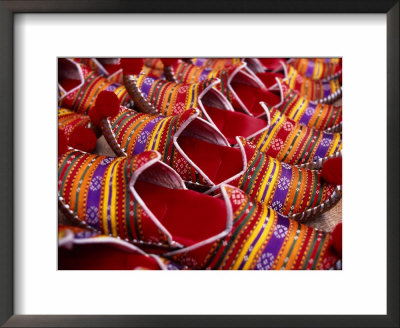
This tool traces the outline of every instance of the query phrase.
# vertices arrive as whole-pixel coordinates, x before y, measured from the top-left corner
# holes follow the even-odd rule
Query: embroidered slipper
[[[212,225],[205,226],[192,216],[176,220],[183,236],[199,235],[197,228],[203,230],[206,237],[202,242],[194,243],[186,242],[183,248],[165,253],[161,256],[149,255],[139,248],[125,241],[83,228],[67,226],[59,226],[59,270],[130,270],[145,269],[149,270],[166,269],[180,270],[185,268],[194,269],[205,269],[268,270],[272,269],[301,270],[307,269],[316,270],[340,268],[341,250],[341,236],[337,233],[329,234],[303,225],[285,217],[257,202],[252,201],[244,192],[234,187],[222,185],[220,194],[215,197],[203,195],[207,199],[218,203],[225,212],[215,216]],[[157,205],[164,204],[168,201],[155,196],[145,187],[141,186],[137,188],[143,200],[150,203],[149,208],[154,211]],[[226,227],[225,229],[216,236],[214,226]],[[149,199],[156,199],[153,203]],[[173,258],[173,262],[166,257]]]
[[[217,198],[186,189],[182,180],[176,172],[160,161],[160,153],[147,151],[135,156],[112,158],[104,156],[88,154],[73,149],[69,149],[59,157],[59,208],[68,218],[103,234],[119,238],[143,246],[153,247],[164,251],[170,251],[180,247],[190,247],[212,242],[224,234],[231,224],[231,214],[228,210],[229,200],[225,198]]]
[[[270,112],[270,124],[268,129],[260,134],[249,139],[256,145],[257,149],[283,162],[301,167],[312,169],[319,169],[330,159],[342,156],[342,133],[332,133],[313,129],[301,124],[295,122],[274,107]],[[260,106],[267,108],[265,104],[261,102]]]
[[[142,59],[144,63],[144,65],[142,69],[142,74],[147,75],[149,75],[156,78],[164,78],[164,66],[162,62],[159,58],[144,58],[146,59]]]
[[[221,70],[225,68],[228,68],[232,66],[242,66],[244,62],[243,59],[239,58],[193,58],[189,60],[186,60],[186,62],[194,65],[199,66],[210,68],[214,70]]]
[[[166,260],[155,255],[146,254],[143,250],[126,241],[105,235],[103,235],[96,231],[74,226],[59,225],[58,230],[58,269],[61,270],[167,270],[171,261]],[[175,265],[176,269],[179,266]]]
[[[250,117],[242,113],[235,112],[227,99],[215,87],[221,83],[218,79],[205,80],[195,83],[182,83],[170,82],[147,75],[138,73],[140,74],[131,74],[134,90],[127,84],[127,89],[132,95],[137,105],[136,108],[143,112],[157,113],[166,116],[179,114],[187,110],[195,109],[199,109],[201,116],[217,127],[224,135],[231,144],[236,144],[236,136],[243,135],[249,138],[265,131],[268,127],[268,112],[264,112],[267,120]],[[124,71],[132,72],[134,68],[128,66],[127,60],[124,60]]]
[[[203,102],[232,112],[234,111],[228,100],[215,88],[220,82],[218,79],[213,79],[205,80],[195,83],[182,83],[170,82],[166,80],[160,79],[150,75],[141,74],[129,75],[125,74],[129,79],[129,76],[133,77],[134,85],[138,92],[133,91],[130,84],[126,89],[131,93],[135,100],[136,107],[135,108],[143,112],[147,112],[150,107],[152,112],[167,116],[179,114],[192,108],[198,108],[203,107]],[[124,72],[128,71],[124,67]]]
[[[279,103],[271,102],[265,104],[269,107],[275,107],[286,116],[296,122],[318,130],[323,130],[327,132],[340,132],[342,129],[342,105],[338,106],[329,104],[315,103],[301,96],[295,91],[289,88],[286,83],[282,83],[280,79],[276,79],[280,92],[280,97],[281,101]]]
[[[277,213],[273,210],[258,202],[253,200],[242,191],[234,187],[224,185],[221,189],[229,198],[233,219],[229,232],[212,243],[194,247],[187,247],[164,254],[175,262],[188,266],[192,269],[232,270],[318,270],[341,269],[341,237],[340,232],[326,233],[301,224]]]
[[[63,130],[69,140],[69,144],[73,147],[82,150],[86,152],[90,152],[94,150],[96,146],[97,140],[96,133],[90,128],[96,128],[91,124],[89,116],[77,113],[64,108],[59,108],[58,113],[58,129]],[[96,131],[100,132],[98,128]]]
[[[234,102],[233,104],[236,109],[242,110],[250,115],[258,116],[264,112],[259,105],[260,100],[265,102],[269,108],[275,107],[294,121],[315,129],[322,130],[329,132],[337,132],[341,131],[342,114],[342,106],[336,106],[328,104],[323,104],[315,102],[309,100],[290,88],[282,74],[278,73],[264,72],[264,68],[254,68],[254,64],[251,69],[258,73],[256,74],[270,90],[252,85],[235,83],[234,87],[236,90],[236,94],[240,102]],[[250,69],[250,64],[253,60],[247,63]]]
[[[213,60],[210,62],[215,64],[211,67],[208,59],[197,59],[193,62],[205,64],[202,66],[198,66],[183,61],[171,59],[162,59],[165,65],[164,72],[165,77],[171,81],[187,83],[195,83],[206,80],[217,78],[221,81],[215,86],[232,104],[235,109],[240,110],[248,114],[258,117],[265,116],[265,111],[258,106],[254,109],[259,111],[254,113],[248,108],[249,104],[244,103],[241,92],[242,87],[250,87],[252,93],[256,92],[261,89],[265,89],[263,82],[251,71],[247,69],[246,63],[232,59],[225,59]],[[270,98],[260,98],[257,94],[250,106],[252,108],[255,102],[264,101]],[[268,97],[272,97],[279,103],[279,96],[273,93],[268,93]]]
[[[283,97],[288,95],[286,91],[284,95],[281,89],[290,90],[285,83],[277,79],[285,76],[279,73],[263,73],[262,80],[270,86],[274,85],[278,85],[277,92],[272,92],[266,89],[257,77],[253,74],[248,74],[245,64],[238,66],[234,66],[235,60],[214,60],[210,62],[218,63],[222,62],[218,68],[223,67],[223,62],[232,65],[224,67],[220,72],[213,67],[207,66],[208,60],[199,62],[206,66],[202,67],[188,64],[182,61],[168,59],[165,68],[165,75],[168,80],[190,83],[201,81],[207,78],[218,76],[221,80],[220,84],[216,86],[232,103],[234,108],[242,111],[252,116],[261,117],[265,116],[265,109],[259,105],[260,101],[265,102],[270,108],[274,106],[283,111],[292,115],[288,117],[305,125],[322,130],[327,130],[333,132],[340,129],[341,115],[341,106],[318,105],[298,96],[294,99],[290,98],[291,102],[289,107],[293,110],[288,111],[287,100]],[[307,107],[307,115],[298,114],[305,112]],[[299,111],[292,107],[301,107]],[[311,119],[310,114],[315,116]],[[262,72],[264,68],[259,68]],[[227,70],[226,67],[232,68]]]
[[[131,85],[127,85],[127,90],[132,93],[136,105],[143,112],[167,115],[179,114],[186,110],[193,108],[199,109],[202,117],[206,119],[216,127],[227,139],[230,144],[236,144],[236,136],[242,136],[254,142],[261,151],[285,163],[319,169],[330,158],[341,156],[342,144],[342,135],[337,133],[328,133],[312,129],[292,121],[275,108],[270,111],[264,104],[254,106],[254,102],[258,99],[269,99],[270,97],[259,97],[253,93],[254,87],[242,84],[239,93],[247,112],[250,107],[248,100],[253,104],[251,108],[259,108],[258,113],[263,112],[264,116],[253,117],[233,111],[232,107],[222,93],[215,89],[215,85],[222,85],[221,81],[214,79],[190,84],[169,82],[144,75],[132,75],[125,77],[130,79]],[[141,63],[136,67],[123,61],[124,71],[133,72],[136,68],[136,72],[141,69]],[[166,64],[166,75],[178,76],[172,65]],[[328,120],[320,121],[316,111],[313,120],[308,120],[314,125],[316,121],[325,122]],[[193,65],[179,63],[180,66],[193,67]],[[315,111],[320,108],[315,106]]]
[[[116,116],[104,115],[101,126],[102,131],[114,152],[130,156],[136,155],[146,150],[154,150],[160,152],[162,161],[174,169],[190,187],[203,190],[209,188],[208,193],[215,191],[223,183],[228,183],[244,190],[252,197],[273,207],[283,214],[300,220],[307,219],[319,214],[333,206],[340,199],[341,191],[341,186],[334,185],[323,179],[319,171],[297,168],[281,162],[256,150],[254,145],[243,138],[237,138],[239,148],[231,148],[225,137],[211,124],[201,118],[196,110],[186,111],[182,114],[168,117],[138,113],[127,109],[120,111]],[[337,169],[333,166],[328,171]],[[329,180],[330,174],[325,175]]]
[[[341,58],[291,58],[287,63],[295,68],[294,69],[304,76],[313,80],[331,80],[336,79],[340,77],[342,73],[342,62]]]
[[[160,77],[164,76],[165,71],[166,67],[164,64],[168,66],[177,64],[178,63],[184,63],[192,65],[209,69],[212,71],[219,71],[223,69],[228,68],[232,66],[239,66],[243,65],[243,61],[239,58],[161,58],[145,58],[144,61],[145,68],[150,69],[152,75],[156,77]],[[189,81],[191,80],[183,79],[180,81]],[[199,81],[197,78],[193,82]],[[183,66],[181,69],[185,69]],[[177,70],[180,71],[180,69]]]
[[[266,88],[270,91],[278,90],[278,86],[276,82],[276,78],[280,79],[282,84],[286,84],[288,88],[298,92],[301,97],[304,97],[311,101],[321,103],[331,103],[341,97],[342,92],[341,79],[339,78],[335,78],[331,80],[313,80],[302,75],[291,65],[286,65],[282,60],[281,63],[283,73],[274,71],[268,72],[261,68],[261,70],[253,73],[261,80]],[[260,69],[256,65],[252,65],[252,69]]]
[[[174,77],[171,73],[169,65],[164,65],[165,76],[172,81],[166,81],[143,71],[143,61],[139,58],[123,58],[122,63],[124,74],[125,86],[134,102],[137,109],[145,113],[154,114],[172,115],[180,113],[191,108],[196,108],[201,105],[199,99],[207,98],[208,102],[214,106],[234,112],[228,100],[223,97],[222,93],[226,91],[223,86],[221,91],[220,86],[225,84],[216,78],[202,79],[194,83],[189,81],[177,83]],[[178,62],[196,69],[199,67],[187,63],[183,61]],[[226,80],[227,76],[222,72],[220,76]],[[212,73],[209,77],[219,75]],[[168,62],[170,59],[162,59]],[[264,109],[262,114],[266,115]],[[172,59],[174,62],[179,60]],[[202,108],[202,112],[206,111]]]
[[[283,71],[282,62],[287,66],[293,66],[295,70],[296,70],[305,77],[315,80],[330,80],[339,78],[342,73],[342,64],[341,58],[292,58],[288,59],[284,58],[245,58],[245,62],[247,63],[249,68],[256,72],[261,72],[265,71],[276,72]]]
[[[297,123],[287,117],[275,108],[270,111],[266,105],[258,101],[276,102],[276,95],[260,87],[252,75],[247,75],[241,68],[239,76],[247,78],[232,79],[228,78],[227,83],[234,96],[233,106],[240,106],[243,111],[257,117],[267,117],[268,124],[263,131],[261,121],[252,120],[252,124],[243,118],[243,124],[231,125],[228,116],[232,118],[232,113],[216,110],[207,106],[202,106],[202,112],[209,111],[206,116],[228,139],[233,144],[232,139],[239,135],[246,137],[256,144],[258,149],[283,162],[312,169],[319,169],[328,159],[341,156],[342,146],[342,135],[338,133],[331,133],[315,130]],[[176,61],[165,65],[176,79],[195,80],[194,76],[200,76],[193,67],[193,65]],[[331,118],[336,113],[333,106],[332,111],[325,114],[322,122],[332,122]],[[309,119],[308,124],[314,124],[318,118],[318,112],[315,106],[313,121]],[[243,127],[254,126],[254,131],[245,131]],[[333,130],[339,129],[341,125],[332,125]],[[278,108],[284,103],[278,100]],[[225,128],[225,126],[229,126],[229,131]],[[203,68],[200,72],[206,72]],[[174,65],[179,65],[176,69]],[[170,74],[166,72],[166,77]],[[220,118],[224,115],[225,119]],[[179,72],[185,72],[180,75]],[[336,114],[335,117],[341,116]]]
[[[243,103],[246,109],[251,115],[260,116],[262,109],[258,101],[264,102],[270,108],[275,108],[294,121],[306,126],[310,128],[314,128],[318,130],[324,130],[328,132],[337,132],[341,131],[342,123],[342,106],[336,106],[329,104],[316,103],[311,101],[304,97],[301,97],[299,93],[289,88],[287,84],[280,79],[276,79],[276,85],[279,92],[276,93],[245,85],[239,87],[237,93],[241,100],[243,98]]]
[[[98,75],[82,64],[80,64],[68,58],[59,58],[58,63],[59,100],[59,107],[67,108],[78,113],[88,115],[90,112],[93,105],[93,99],[95,99],[97,94],[103,90],[112,91],[117,95],[123,105],[128,107],[132,106],[131,100],[124,86],[109,81],[104,77]]]
[[[73,58],[73,60],[79,63],[84,65],[90,69],[98,75],[106,77],[108,81],[119,84],[123,84],[123,80],[122,67],[120,63],[120,58]]]
[[[320,104],[314,103],[300,96],[289,88],[287,84],[278,79],[284,77],[277,73],[264,73],[262,80],[270,79],[266,85],[277,85],[280,92],[278,94],[267,90],[259,86],[258,81],[251,75],[246,76],[246,81],[241,78],[227,79],[225,83],[235,96],[231,100],[234,108],[245,111],[245,113],[259,117],[265,115],[265,110],[259,106],[259,102],[263,101],[267,104],[269,108],[276,107],[291,119],[300,123],[319,130],[325,130],[329,132],[334,132],[341,131],[342,107],[325,104]],[[182,81],[196,81],[211,76],[218,75],[224,78],[224,76],[217,72],[212,70],[206,70],[178,61],[174,62],[172,61],[167,69],[170,73],[165,76],[174,76],[175,80]],[[252,79],[252,83],[248,82]],[[225,84],[221,82],[221,85]]]
[[[312,101],[323,103],[332,103],[337,99],[341,97],[342,91],[342,87],[339,79],[334,79],[327,81],[314,81],[311,79],[304,77],[295,70],[293,66],[288,66],[288,72],[286,81],[288,87],[298,92],[302,96]]]

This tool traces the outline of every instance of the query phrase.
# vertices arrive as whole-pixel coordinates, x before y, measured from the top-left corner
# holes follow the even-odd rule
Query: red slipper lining
[[[267,122],[263,119],[255,118],[239,112],[234,112],[209,106],[205,106],[205,110],[217,127],[221,132],[227,139],[230,144],[236,144],[236,136],[242,136],[247,138],[267,126]]]
[[[212,144],[199,139],[186,136],[180,136],[178,139],[178,143],[190,159],[216,184],[220,183],[241,172],[243,168],[243,161],[241,152],[239,148],[234,148]]]
[[[80,80],[68,79],[64,78],[66,79],[60,79],[59,82],[63,89],[68,92],[69,91],[76,87],[80,85],[81,81]]]
[[[276,78],[283,79],[285,78],[284,74],[280,73],[262,72],[261,73],[257,73],[256,75],[263,83],[267,89],[271,88],[273,86],[277,83],[276,80]]]
[[[175,241],[185,246],[189,246],[220,233],[226,228],[227,216],[227,210],[224,200],[220,198],[216,198],[190,190],[172,189],[142,181],[138,181],[134,184],[136,190],[147,206],[156,217],[171,234]]]
[[[286,60],[282,58],[258,58],[258,59],[266,69],[271,70],[277,70],[282,69],[282,66],[281,61],[286,62]]]
[[[80,85],[82,81],[81,80],[80,72],[79,71],[78,64],[64,58],[59,58],[58,61],[58,80],[59,84],[63,87],[64,90],[69,91],[74,88]]]
[[[158,263],[152,258],[144,256],[140,254],[126,252],[106,244],[75,244],[72,250],[59,248],[58,253],[58,270],[131,270],[137,268],[142,268],[154,270],[159,268]]]
[[[232,87],[237,95],[251,113],[256,116],[266,113],[259,103],[261,101],[266,103],[268,107],[272,107],[276,105],[281,102],[280,96],[272,92],[265,89],[255,87],[243,84],[237,83],[232,83]],[[233,103],[234,109],[241,109],[240,104],[234,99]]]

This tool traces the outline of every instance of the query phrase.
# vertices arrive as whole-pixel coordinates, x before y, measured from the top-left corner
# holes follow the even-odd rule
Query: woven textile
[[[298,168],[281,162],[261,152],[255,150],[255,146],[244,139],[241,139],[246,151],[248,162],[246,171],[239,180],[238,187],[244,191],[254,199],[263,203],[268,206],[285,215],[291,215],[301,213],[318,206],[330,198],[335,190],[335,186],[327,183],[322,180],[318,171]]]
[[[112,131],[120,148],[129,156],[137,155],[146,150],[157,150],[162,156],[161,160],[167,164],[174,168],[180,166],[173,162],[177,161],[172,154],[175,150],[173,143],[173,138],[176,132],[192,115],[196,113],[194,109],[183,112],[184,114],[165,117],[160,115],[151,115],[143,113],[139,113],[127,109],[121,112],[110,120]]]
[[[86,115],[76,113],[65,108],[59,108],[58,113],[58,128],[63,130],[66,134],[68,136],[70,136],[73,131],[79,126],[87,127],[90,122],[90,117]]]
[[[286,163],[297,165],[314,162],[326,157],[333,156],[342,149],[342,142],[341,135],[337,133],[326,133],[306,127],[300,124],[321,129],[334,126],[341,122],[341,108],[329,105],[313,104],[282,84],[284,99],[278,109],[271,109],[271,124],[269,129],[251,139],[261,151]],[[140,75],[137,82],[145,98],[163,115],[176,115],[192,108],[198,108],[199,96],[215,83],[215,79],[205,80],[197,72],[207,72],[206,77],[215,76],[217,71],[184,63],[179,63],[175,70],[175,74],[179,80],[187,80],[187,84],[169,82],[149,76]],[[221,91],[228,90],[225,83],[218,83],[217,85]],[[288,113],[301,124],[295,122],[284,115]],[[197,79],[203,82],[192,83],[188,82]],[[224,77],[227,81],[228,74]],[[204,117],[203,111],[200,116]]]
[[[206,80],[218,78],[221,82],[215,86],[231,103],[233,99],[233,95],[229,87],[229,79],[232,74],[236,74],[244,64],[239,61],[233,60],[232,63],[228,62],[228,66],[225,60],[206,60],[198,59],[194,61],[195,65],[184,62],[180,62],[173,67],[177,81],[187,83],[195,83]]]
[[[298,72],[306,77],[314,80],[318,80],[329,79],[341,72],[341,65],[338,58],[328,59],[320,58],[316,59],[310,58],[294,58],[290,63]]]
[[[129,190],[129,185],[132,174],[142,166],[157,157],[156,152],[144,152],[134,157],[122,157],[114,158],[89,154],[74,150],[70,150],[58,159],[58,179],[59,195],[72,212],[82,221],[100,233],[134,241],[140,240],[152,243],[167,243],[167,237],[153,222]]]
[[[270,112],[270,119],[271,121],[269,129],[265,131],[261,134],[251,139],[259,150],[283,162],[294,165],[298,165],[317,161],[326,157],[333,156],[342,150],[342,133],[330,133],[313,129],[301,124],[295,122],[283,114],[278,109],[274,108]]]
[[[74,62],[75,61],[84,65],[89,68],[93,71],[98,75],[101,75],[107,78],[108,81],[115,83],[122,84],[124,83],[123,78],[123,73],[122,68],[115,72],[111,74],[103,67],[99,61],[93,58],[74,58]]]
[[[286,163],[297,165],[316,161],[322,158],[333,156],[342,149],[342,138],[340,133],[327,133],[309,128],[301,124],[316,126],[320,128],[340,122],[341,117],[339,108],[327,105],[314,105],[286,87],[282,86],[286,90],[283,104],[277,109],[270,110],[271,122],[270,128],[257,136],[251,139],[261,151]],[[148,76],[140,76],[137,81],[143,95],[157,109],[159,113],[166,116],[179,114],[192,108],[198,108],[199,96],[213,84],[216,80],[205,80],[201,82],[189,84],[169,82]],[[281,112],[288,113],[303,124],[296,123]],[[326,106],[332,109],[330,113],[325,111],[322,116],[321,111]],[[300,105],[300,100],[306,101]]]
[[[144,59],[144,65],[141,73],[145,75],[149,75],[158,78],[160,78],[164,76],[164,66],[161,60],[157,58],[148,58]]]
[[[214,70],[220,70],[228,67],[235,66],[241,66],[243,63],[241,59],[239,58],[192,58],[192,63],[197,66],[208,67],[206,68],[211,68]]]
[[[315,81],[309,78],[302,76],[294,67],[289,65],[288,68],[288,74],[286,82],[289,88],[299,92],[300,96],[304,97],[312,101],[319,101],[325,99],[329,96],[341,91],[341,87],[339,79],[335,79],[328,81]]]
[[[115,93],[121,101],[121,105],[127,106],[131,100],[124,86],[117,83],[113,83],[109,81],[104,77],[95,73],[83,64],[78,64],[82,71],[84,80],[83,85],[76,90],[68,93],[60,100],[59,105],[60,107],[64,107],[79,113],[88,115],[88,114],[93,107],[97,96],[102,90],[111,91]]]
[[[289,219],[260,203],[252,200],[243,192],[235,188],[227,187],[226,189],[232,205],[233,215],[233,225],[227,236],[211,244],[189,251],[180,250],[178,254],[171,255],[172,261],[197,269],[276,270],[330,269],[334,267],[339,259],[331,249],[331,234],[316,230]]]
[[[67,238],[71,239],[72,241],[76,239],[89,239],[94,238],[109,237],[107,236],[101,235],[100,233],[94,230],[90,230],[85,228],[74,226],[64,225],[60,225],[59,223],[58,228],[58,238],[59,244],[63,244],[63,242],[67,240]]]
[[[302,97],[296,92],[288,88],[286,84],[282,84],[282,102],[276,106],[277,109],[289,118],[306,126],[320,130],[328,130],[336,126],[342,122],[342,106],[338,106],[327,104],[315,103],[304,97]]]
[[[142,74],[137,77],[137,84],[146,100],[153,105],[161,115],[172,115],[179,114],[191,108],[198,108],[198,104],[199,96],[211,86],[216,80],[207,80],[191,84],[170,82],[151,76]]]
[[[253,198],[270,206],[285,215],[299,214],[318,206],[330,199],[335,190],[335,186],[322,181],[318,171],[302,169],[283,163],[255,149],[255,145],[241,138],[247,159],[247,166],[245,172],[238,178],[228,183],[240,188]],[[187,111],[180,115],[166,117],[144,114],[127,110],[120,113],[111,120],[111,128],[117,142],[123,151],[130,156],[138,154],[145,150],[155,150],[161,154],[161,160],[171,167],[186,181],[203,185],[211,184],[182,154],[176,147],[174,141],[177,131],[195,119],[195,110]]]

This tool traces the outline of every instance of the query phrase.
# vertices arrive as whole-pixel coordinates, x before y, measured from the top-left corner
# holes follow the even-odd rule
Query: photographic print
[[[342,62],[341,58],[58,58],[58,270],[342,270],[342,258]]]

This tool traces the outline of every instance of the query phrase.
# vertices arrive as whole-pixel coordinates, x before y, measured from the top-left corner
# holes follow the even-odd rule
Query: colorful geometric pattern
[[[270,109],[270,125],[268,129],[259,135],[250,140],[256,145],[257,149],[283,162],[293,165],[298,165],[312,162],[316,162],[320,159],[331,156],[342,150],[342,133],[330,133],[313,129],[301,124],[297,123],[286,116],[276,108]]]
[[[129,156],[137,155],[146,150],[156,150],[163,155],[161,160],[172,167],[176,166],[174,155],[168,157],[168,153],[175,149],[173,145],[173,138],[176,132],[196,111],[192,109],[184,112],[183,114],[165,117],[160,115],[152,115],[143,113],[139,113],[127,109],[121,112],[110,120],[112,131],[120,148]]]
[[[220,83],[214,86],[232,103],[233,95],[228,85],[228,79],[243,63],[239,61],[237,62],[233,60],[231,65],[224,65],[226,64],[225,60],[210,60],[194,59],[195,64],[194,65],[184,62],[180,62],[173,67],[176,80],[185,83],[196,83],[202,81],[216,78],[220,79]]]
[[[164,66],[161,60],[157,58],[147,58],[145,59],[144,60],[144,66],[141,72],[141,74],[148,75],[150,75],[157,78],[160,78],[164,76]]]
[[[341,134],[335,133],[326,133],[318,131],[335,125],[341,122],[341,107],[322,104],[314,104],[303,98],[283,84],[284,100],[280,108],[270,110],[271,120],[270,128],[257,136],[251,139],[261,151],[286,163],[296,165],[315,162],[321,158],[329,157],[340,151],[342,146]],[[201,82],[189,84],[169,82],[149,76],[140,75],[137,83],[145,98],[157,109],[159,113],[166,116],[179,114],[191,108],[198,108],[198,96],[216,80],[205,80]],[[186,79],[189,72],[195,73],[196,66],[184,63],[180,63],[175,71],[175,75],[179,78]],[[299,124],[281,113],[288,113],[294,118],[302,124]],[[223,91],[225,87],[224,83],[217,84]],[[200,68],[200,71],[210,73],[207,69]],[[311,129],[313,127],[318,128],[318,130]]]
[[[86,115],[76,113],[65,108],[59,108],[58,111],[58,128],[64,131],[67,136],[71,136],[69,135],[79,126],[87,127],[90,122],[90,117]]]
[[[318,130],[328,130],[336,126],[342,122],[342,106],[337,106],[329,104],[324,104],[311,102],[306,98],[301,96],[296,92],[288,88],[286,84],[282,85],[283,99],[282,103],[280,105],[275,107],[283,114],[294,121]]]
[[[84,82],[82,86],[75,91],[67,93],[67,95],[59,101],[59,106],[67,108],[81,114],[88,115],[90,111],[94,106],[97,95],[102,91],[111,91],[115,93],[121,101],[121,105],[126,106],[130,103],[131,100],[124,86],[117,83],[113,83],[109,81],[104,77],[97,74],[82,64],[77,64],[81,67],[84,78]]]
[[[151,76],[140,74],[137,79],[137,85],[145,99],[156,108],[161,115],[174,115],[179,114],[191,108],[198,108],[198,101],[201,94],[215,82],[215,80],[207,80],[196,83],[189,84],[185,83],[178,83],[170,82]]]
[[[331,268],[340,260],[331,248],[332,238],[329,233],[322,232],[289,219],[281,215],[261,203],[254,201],[243,192],[235,188],[225,187],[231,203],[233,212],[233,225],[228,235],[215,242],[190,251],[182,251],[178,254],[169,256],[173,261],[188,266],[193,269],[248,270],[314,270]]]
[[[288,74],[286,82],[288,86],[289,88],[298,92],[301,96],[306,98],[311,101],[320,101],[340,92],[341,92],[341,87],[339,79],[335,79],[328,81],[315,81],[300,74],[293,66],[289,65],[288,68]],[[286,83],[282,81],[282,84]]]
[[[156,152],[144,152],[134,157],[119,157],[115,158],[85,153],[71,149],[60,157],[58,163],[58,185],[59,195],[72,212],[83,222],[97,231],[103,234],[133,241],[140,240],[151,243],[166,243],[167,237],[153,222],[129,190],[129,184],[133,173],[145,164],[157,157]]]
[[[228,184],[239,187],[256,200],[264,203],[285,215],[292,215],[305,212],[307,210],[320,205],[332,196],[336,186],[328,184],[322,180],[318,171],[297,168],[281,162],[256,150],[254,145],[242,138],[243,144],[247,154],[247,168],[245,174]],[[186,181],[203,185],[209,185],[205,178],[194,166],[190,164],[176,147],[174,143],[174,136],[181,126],[190,119],[193,119],[194,110],[186,112],[180,115],[165,117],[134,112],[127,110],[120,113],[110,121],[112,130],[117,142],[123,151],[130,156],[138,154],[145,150],[155,150],[161,154],[161,160],[171,167]]]
[[[310,78],[313,80],[318,80],[329,79],[336,75],[340,73],[342,68],[340,63],[339,58],[333,58],[332,60],[323,58],[295,58],[290,61],[290,65],[301,74],[308,78]]]
[[[233,66],[241,66],[243,63],[241,59],[239,58],[192,58],[192,63],[197,66],[208,67],[206,68],[211,68],[214,70],[219,70]]]
[[[115,83],[122,84],[124,83],[123,78],[123,73],[122,68],[116,72],[112,74],[109,74],[105,69],[98,65],[98,62],[97,62],[91,58],[74,58],[73,60],[84,65],[93,71],[98,75],[101,75],[107,78],[108,81]]]
[[[315,61],[320,61],[330,64],[336,64],[341,65],[342,61],[342,59],[338,57],[334,57],[330,58],[314,58]]]
[[[73,59],[82,70],[85,82],[78,90],[64,94],[65,90],[59,88],[58,128],[64,130],[69,137],[76,127],[90,127],[90,114],[98,95],[102,90],[114,91],[122,102],[119,113],[101,124],[101,129],[113,149],[120,147],[126,156],[117,158],[86,153],[70,148],[58,157],[58,186],[59,208],[69,219],[79,219],[86,228],[59,225],[59,253],[75,251],[83,244],[118,244],[118,251],[125,252],[124,246],[138,249],[138,255],[155,261],[155,267],[137,267],[137,269],[159,269],[180,270],[185,269],[232,270],[316,270],[341,269],[341,257],[334,249],[333,235],[296,222],[311,217],[332,206],[341,187],[327,183],[321,176],[321,171],[306,169],[310,163],[321,163],[329,157],[337,156],[342,149],[342,133],[328,133],[341,127],[342,107],[318,103],[332,100],[341,93],[341,58],[294,59],[288,62],[288,78],[281,82],[283,94],[282,103],[270,109],[270,124],[267,130],[249,140],[239,137],[237,157],[231,155],[232,149],[207,148],[206,143],[229,147],[214,125],[205,123],[206,115],[199,109],[199,98],[210,88],[218,89],[231,103],[236,101],[228,85],[228,81],[243,62],[236,58],[191,59],[193,64],[181,61],[173,66],[174,75],[180,83],[164,81],[163,62],[155,58],[145,59],[142,73],[136,77],[138,88],[146,99],[161,115],[139,113],[126,107],[133,105],[124,86],[114,83],[92,58]],[[197,184],[213,188],[208,193],[214,197],[227,196],[228,222],[233,222],[221,237],[189,248],[171,242],[171,234],[158,224],[141,199],[137,199],[129,186],[141,171],[159,160],[167,164],[190,186]],[[227,158],[245,171],[217,189],[215,185],[224,179],[212,178],[216,167],[216,177],[227,176],[221,173]],[[166,182],[154,172],[147,171],[143,181],[154,179]],[[190,150],[204,155],[197,164],[197,154],[193,153],[194,164],[180,148],[190,154]],[[73,85],[74,80],[61,80],[61,86]],[[208,179],[201,170],[212,173]],[[92,254],[88,258],[97,258],[97,250]],[[123,82],[121,72],[115,76]],[[203,140],[196,147],[195,139]],[[166,167],[160,174],[169,174]],[[244,168],[239,154],[243,155]],[[159,255],[147,255],[152,251]],[[328,86],[331,93],[326,97]],[[214,83],[218,77],[221,83]],[[110,263],[103,257],[103,263]],[[185,215],[184,220],[192,218]],[[229,117],[223,122],[228,124]]]
[[[86,229],[81,227],[65,225],[58,224],[58,240],[61,241],[65,238],[66,238],[69,233],[72,233],[74,239],[87,239],[103,237],[107,237],[109,236],[101,235],[98,231]]]
[[[286,163],[297,165],[315,161],[332,155],[341,150],[341,135],[324,133],[308,128],[296,123],[272,108],[271,113],[272,123],[269,129],[252,139],[257,145],[261,151]],[[228,70],[218,71],[181,62],[174,69],[177,80],[186,80],[186,84],[169,82],[149,76],[139,76],[137,83],[146,99],[163,115],[175,115],[189,109],[198,107],[198,95],[216,80],[203,80],[207,77],[213,77],[217,74],[224,75],[226,82],[228,77]],[[318,104],[314,104],[303,98],[283,84],[284,94],[284,101],[278,110],[290,115],[302,124],[320,129],[326,129],[340,123],[341,119],[341,107]],[[225,93],[230,93],[225,83],[220,83],[216,86]],[[192,83],[193,80],[200,80],[204,82]]]
[[[246,172],[240,178],[237,186],[254,199],[271,207],[275,210],[284,215],[292,215],[304,212],[318,206],[330,198],[335,190],[335,186],[327,183],[321,179],[319,171],[295,167],[279,161],[255,149],[255,145],[243,139],[241,139],[246,151],[248,163]]]

